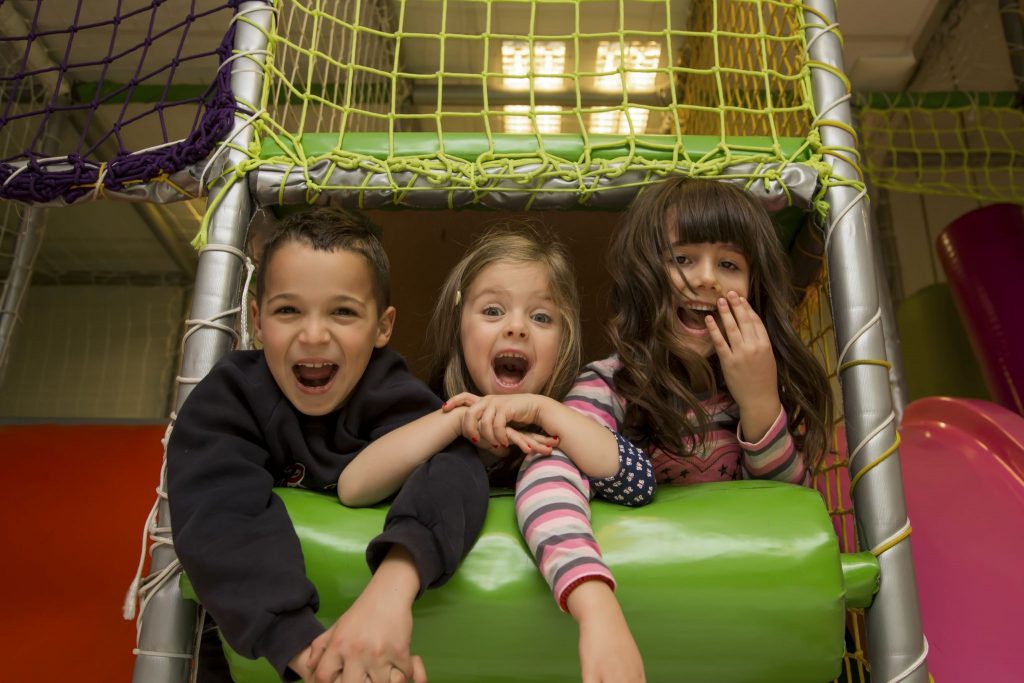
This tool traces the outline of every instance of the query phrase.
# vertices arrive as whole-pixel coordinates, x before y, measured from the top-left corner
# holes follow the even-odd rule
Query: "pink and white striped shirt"
[[[733,479],[770,479],[804,485],[809,479],[809,473],[787,427],[787,416],[783,408],[767,433],[755,443],[744,441],[741,434],[738,406],[727,393],[721,393],[700,402],[710,420],[710,430],[702,443],[694,443],[690,453],[678,454],[650,444],[639,443],[635,445],[645,450],[651,461],[658,483],[677,485],[722,481]],[[588,364],[563,402],[617,433],[622,429],[625,413],[625,400],[614,390],[614,373],[622,367],[619,357],[614,356]]]

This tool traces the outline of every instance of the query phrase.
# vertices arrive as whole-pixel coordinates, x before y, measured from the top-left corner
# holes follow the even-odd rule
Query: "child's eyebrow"
[[[510,290],[502,288],[488,288],[474,294],[472,299],[475,300],[488,295],[493,296],[506,296],[510,295]],[[537,298],[547,301],[553,301],[554,297],[548,292],[544,293]],[[536,295],[531,293],[531,296],[538,296]]]
[[[299,295],[291,292],[281,292],[267,298],[267,303],[271,303],[279,300],[290,301],[302,298]],[[331,303],[344,302],[352,302],[360,304],[366,303],[363,299],[347,294],[339,294],[330,298]]]

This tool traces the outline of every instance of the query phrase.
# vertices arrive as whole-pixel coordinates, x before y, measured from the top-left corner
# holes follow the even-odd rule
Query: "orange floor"
[[[0,647],[4,662],[3,681],[68,680],[85,683],[131,680],[134,625],[121,619],[122,601],[138,560],[142,528],[158,482],[163,426],[31,426],[0,426],[0,458],[3,462],[3,474],[0,478],[0,596]]]

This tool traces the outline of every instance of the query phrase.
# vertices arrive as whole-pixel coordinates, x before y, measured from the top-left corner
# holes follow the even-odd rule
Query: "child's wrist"
[[[536,413],[534,419],[534,423],[550,436],[555,436],[558,430],[553,422],[553,418],[557,417],[557,410],[563,406],[560,402],[550,397],[537,394]]]
[[[463,436],[462,424],[464,416],[469,407],[463,406],[458,406],[446,412],[442,412],[446,419],[446,425],[450,427],[453,439]]]
[[[562,608],[572,616],[578,622],[588,618],[591,613],[603,613],[608,600],[615,602],[613,580],[608,576],[597,574],[592,574],[580,578],[566,587],[561,596]]]

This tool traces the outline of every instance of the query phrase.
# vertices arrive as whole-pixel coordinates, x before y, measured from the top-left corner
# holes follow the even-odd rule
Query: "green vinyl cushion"
[[[619,585],[617,593],[644,658],[648,681],[792,683],[830,681],[838,674],[844,651],[844,614],[847,606],[867,606],[878,582],[878,563],[868,554],[841,556],[831,522],[820,495],[815,490],[760,480],[661,488],[653,505],[630,509],[595,500],[592,516],[596,537]],[[559,611],[517,530],[512,495],[493,495],[483,534],[452,580],[442,588],[426,592],[415,605],[413,652],[423,656],[430,680],[444,683],[579,680],[575,622]],[[288,489],[279,489],[301,539],[309,576],[320,591],[320,618],[325,625],[332,623],[357,596],[370,577],[363,555],[368,541],[381,529],[387,508],[346,509],[330,496]],[[235,681],[250,683],[277,680],[267,662],[246,660],[225,647]]]

